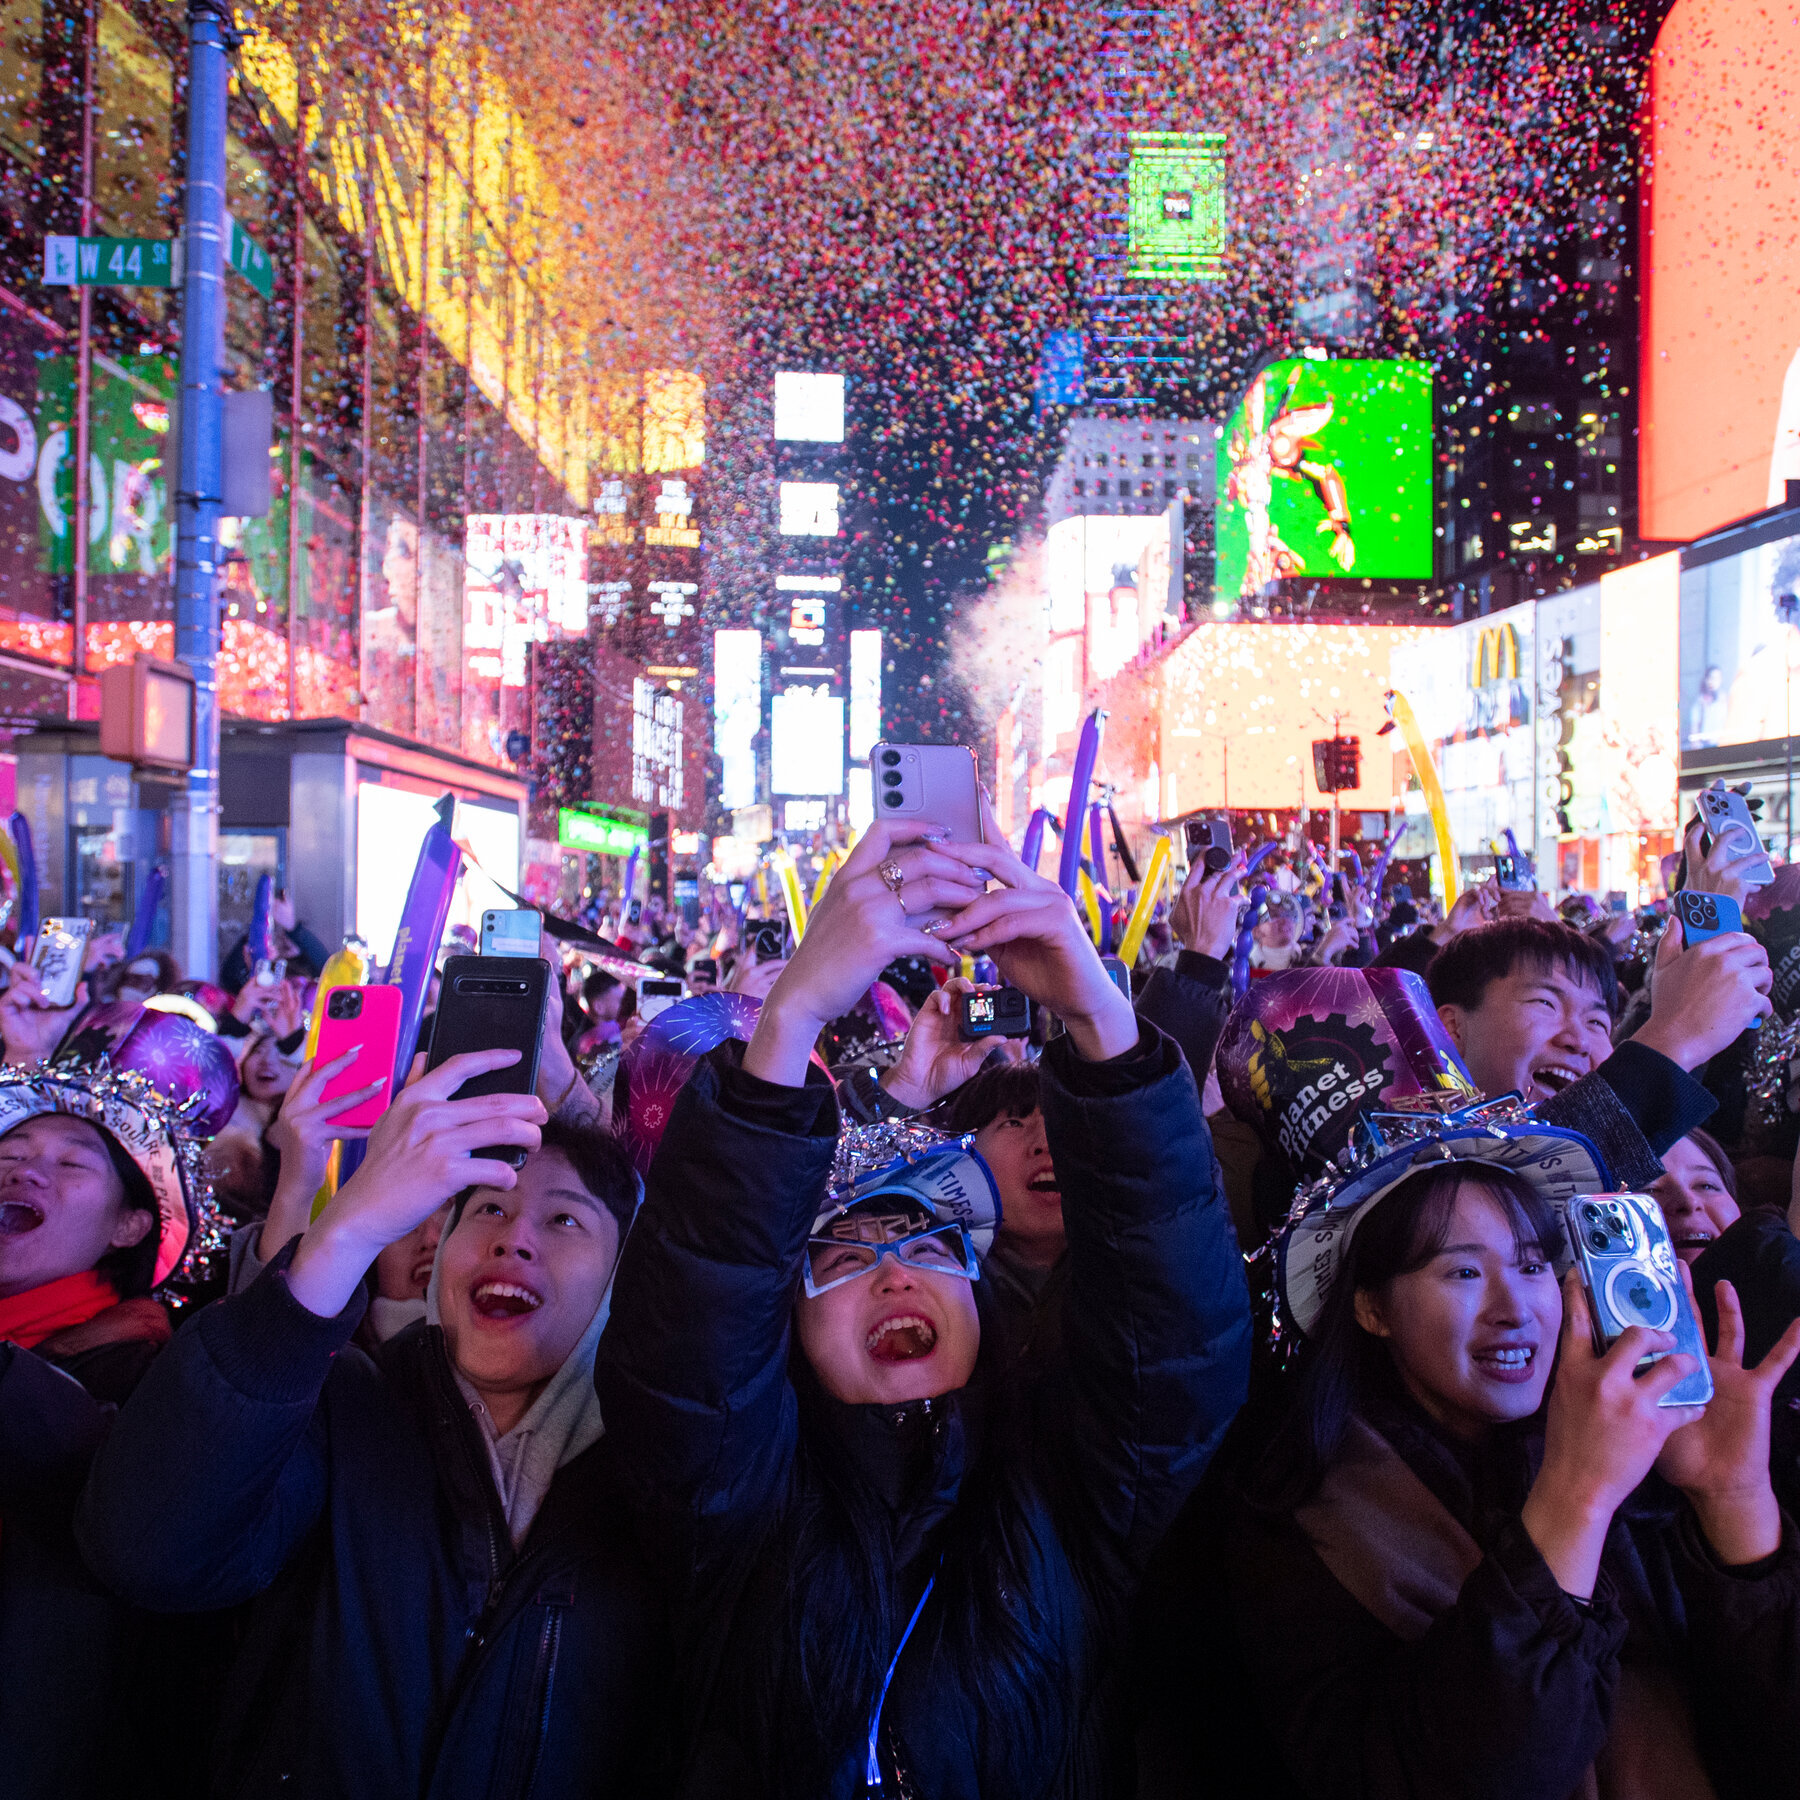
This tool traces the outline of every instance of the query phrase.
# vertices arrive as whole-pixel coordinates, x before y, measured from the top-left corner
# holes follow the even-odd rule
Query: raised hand
[[[1671,917],[1658,947],[1652,983],[1652,1013],[1636,1041],[1665,1055],[1688,1071],[1701,1066],[1772,1010],[1769,994],[1773,979],[1765,948],[1744,932],[1725,933],[1688,949],[1681,921]]]
[[[355,1047],[322,1066],[310,1059],[303,1063],[266,1134],[280,1157],[279,1176],[256,1252],[263,1263],[272,1260],[286,1242],[309,1225],[312,1203],[325,1179],[333,1142],[362,1139],[370,1135],[367,1128],[335,1126],[334,1119],[378,1094],[388,1084],[385,1072],[364,1086],[323,1103],[321,1097],[328,1082],[353,1065],[360,1051]]]
[[[1225,869],[1209,873],[1202,860],[1194,862],[1171,911],[1170,924],[1177,939],[1187,950],[1223,961],[1232,951],[1242,902],[1237,890],[1247,862],[1242,851],[1237,851]]]
[[[1685,884],[1688,889],[1727,895],[1742,905],[1760,884],[1748,878],[1754,867],[1766,860],[1761,847],[1750,848],[1745,845],[1741,832],[1727,830],[1715,839],[1709,852],[1702,856],[1701,846],[1705,831],[1703,822],[1697,814],[1684,833]]]
[[[370,1133],[364,1162],[310,1225],[287,1272],[290,1287],[302,1304],[323,1318],[340,1313],[379,1251],[414,1228],[443,1202],[469,1186],[510,1190],[518,1179],[511,1165],[475,1155],[489,1145],[537,1149],[546,1109],[536,1095],[453,1096],[466,1080],[517,1063],[516,1050],[498,1049],[457,1055],[425,1074],[423,1056],[415,1058],[411,1080]]]
[[[1670,1435],[1655,1465],[1659,1473],[1687,1496],[1713,1549],[1727,1565],[1743,1565],[1773,1554],[1781,1541],[1780,1511],[1770,1482],[1769,1459],[1770,1416],[1775,1389],[1800,1354],[1800,1320],[1795,1320],[1754,1370],[1743,1368],[1745,1335],[1741,1305],[1731,1282],[1717,1283],[1718,1345],[1709,1358],[1715,1394],[1699,1416]],[[1684,1262],[1680,1275],[1693,1300],[1692,1279]]]
[[[864,834],[833,878],[810,917],[802,939],[766,999],[743,1065],[751,1073],[779,1085],[800,1086],[815,1038],[826,1023],[851,1009],[890,961],[919,954],[941,963],[951,961],[939,940],[920,929],[913,919],[935,909],[960,907],[981,896],[984,881],[973,872],[989,853],[997,857],[1005,846],[972,846],[973,862],[950,855],[933,827],[877,820]],[[888,876],[897,876],[898,894]]]
[[[74,1003],[66,1008],[52,1007],[46,1000],[38,973],[22,960],[10,968],[8,985],[0,998],[0,1043],[4,1044],[4,1061],[10,1066],[30,1066],[42,1062],[56,1046],[87,997],[86,979],[77,984]]]
[[[960,1002],[962,995],[986,990],[958,975],[929,997],[914,1017],[898,1062],[881,1077],[881,1085],[896,1101],[921,1111],[972,1079],[993,1049],[993,1039],[963,1040],[960,1035]]]

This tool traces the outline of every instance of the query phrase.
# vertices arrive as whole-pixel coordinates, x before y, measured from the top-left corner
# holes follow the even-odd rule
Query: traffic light
[[[1312,741],[1312,751],[1316,785],[1322,793],[1336,793],[1355,789],[1360,786],[1360,740],[1355,737],[1339,737]]]

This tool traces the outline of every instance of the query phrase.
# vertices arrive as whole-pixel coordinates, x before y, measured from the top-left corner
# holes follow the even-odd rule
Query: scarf
[[[410,1325],[426,1316],[426,1306],[423,1298],[391,1299],[376,1295],[370,1301],[368,1315],[370,1325],[377,1340],[385,1343]]]
[[[1467,1578],[1484,1559],[1476,1540],[1379,1432],[1359,1418],[1315,1497],[1297,1509],[1294,1519],[1332,1575],[1372,1615],[1407,1643],[1422,1640],[1434,1619],[1454,1604]],[[1716,1800],[1716,1793],[1699,1755],[1685,1690],[1671,1669],[1658,1665],[1621,1661],[1607,1743],[1568,1800]]]
[[[54,1280],[16,1295],[0,1299],[0,1339],[7,1339],[30,1350],[55,1333],[87,1322],[118,1303],[120,1297],[110,1282],[96,1271],[88,1270]]]

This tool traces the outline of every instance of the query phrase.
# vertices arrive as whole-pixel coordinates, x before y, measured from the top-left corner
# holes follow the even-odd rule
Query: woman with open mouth
[[[839,870],[764,1007],[752,1043],[714,1050],[681,1093],[651,1169],[643,1215],[625,1252],[595,1374],[627,1494],[658,1565],[672,1572],[688,1679],[679,1795],[1017,1797],[1100,1782],[1115,1725],[1106,1679],[1143,1561],[1193,1486],[1244,1394],[1248,1363],[1247,1297],[1194,1086],[1176,1049],[1113,988],[1066,895],[1015,858],[990,820],[984,844],[952,844],[922,828],[875,824]],[[827,1192],[840,1123],[830,1085],[807,1064],[815,1038],[898,956],[948,961],[960,951],[993,955],[1003,976],[1065,1023],[1041,1062],[1041,1111],[1067,1222],[1069,1293],[1057,1368],[1007,1381],[984,1334],[978,1160],[965,1151],[913,1171],[913,1190]],[[913,919],[947,912],[930,936]]]

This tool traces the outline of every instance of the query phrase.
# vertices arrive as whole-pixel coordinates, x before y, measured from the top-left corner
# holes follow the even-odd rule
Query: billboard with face
[[[1432,378],[1429,366],[1415,360],[1297,359],[1275,361],[1257,376],[1218,439],[1217,593],[1223,603],[1256,597],[1272,582],[1298,576],[1415,579],[1429,577],[1433,569]]]

